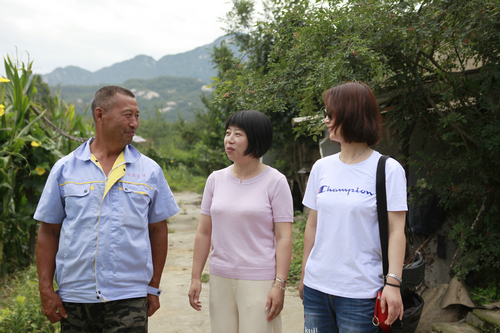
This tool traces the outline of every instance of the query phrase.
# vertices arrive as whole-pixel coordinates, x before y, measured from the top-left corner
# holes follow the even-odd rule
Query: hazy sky
[[[199,46],[208,44],[224,34],[224,23],[219,21],[232,7],[231,0],[50,0],[0,0],[0,54],[2,58],[0,69],[0,75],[5,75],[3,59],[7,55],[15,57],[17,51],[18,57],[24,61],[33,60],[34,72],[42,74],[46,74],[58,67],[73,65],[92,71],[129,59],[141,54],[152,56],[156,60],[167,54],[174,54],[191,50]]]

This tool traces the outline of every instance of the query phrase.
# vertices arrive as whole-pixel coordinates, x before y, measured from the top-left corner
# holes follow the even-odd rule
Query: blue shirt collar
[[[74,151],[75,157],[80,160],[85,161],[90,160],[91,156],[90,145],[94,139],[93,137],[86,141]],[[136,148],[129,144],[124,149],[124,157],[126,163],[134,163],[138,161],[141,156],[141,154]]]

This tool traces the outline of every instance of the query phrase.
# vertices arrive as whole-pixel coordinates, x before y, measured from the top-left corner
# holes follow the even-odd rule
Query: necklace
[[[369,147],[368,145],[361,153],[354,158],[348,163],[346,164],[352,164],[352,162],[353,162],[363,154]]]
[[[240,185],[242,182],[242,180],[245,180],[249,178],[258,168],[260,164],[259,162],[257,165],[251,172],[246,175],[242,177],[241,178],[235,175],[237,179],[238,178],[240,181]]]

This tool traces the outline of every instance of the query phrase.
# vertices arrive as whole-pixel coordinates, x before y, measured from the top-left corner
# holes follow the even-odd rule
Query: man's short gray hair
[[[127,89],[119,86],[109,85],[111,86],[105,86],[97,90],[91,102],[91,109],[94,122],[96,121],[95,114],[95,110],[99,107],[107,111],[112,108],[113,98],[116,94],[120,94],[134,98],[135,98],[134,93]]]

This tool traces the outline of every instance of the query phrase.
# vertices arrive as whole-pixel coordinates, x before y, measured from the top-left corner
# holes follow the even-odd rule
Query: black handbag
[[[398,318],[392,325],[391,332],[400,332],[411,333],[415,332],[419,322],[424,304],[424,301],[421,296],[415,293],[419,289],[425,278],[425,264],[422,254],[416,251],[411,259],[410,263],[404,265],[402,276],[401,293],[403,301],[404,311],[402,322]],[[377,168],[376,181],[376,187],[377,209],[382,252],[383,270],[384,277],[388,274],[388,218],[385,179],[385,168],[386,160],[391,156],[382,156],[379,160]],[[408,233],[410,244],[413,250],[413,239],[409,225],[408,220],[406,220],[406,229]]]
[[[401,285],[401,291],[403,295],[412,292],[416,292],[420,287],[424,281],[425,275],[425,262],[421,253],[416,251],[411,259],[410,263],[404,265],[402,277],[403,281]],[[413,250],[412,240],[410,240],[410,244]]]

